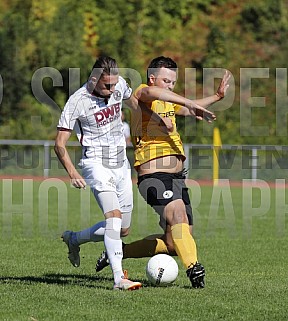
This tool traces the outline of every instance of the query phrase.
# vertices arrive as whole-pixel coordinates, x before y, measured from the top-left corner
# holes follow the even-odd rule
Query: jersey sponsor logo
[[[171,117],[175,115],[175,111],[174,110],[172,111],[173,110],[170,111],[161,113],[157,113],[161,116],[166,117]]]
[[[165,192],[164,190],[163,197],[166,199],[168,199],[172,197],[173,196],[173,192],[170,190],[166,190]]]
[[[117,90],[116,90],[113,92],[113,96],[116,101],[120,101],[121,99],[121,92]]]
[[[97,127],[100,127],[112,122],[116,119],[120,117],[120,111],[121,107],[120,103],[118,103],[113,105],[112,105],[94,114],[95,119],[97,124]]]

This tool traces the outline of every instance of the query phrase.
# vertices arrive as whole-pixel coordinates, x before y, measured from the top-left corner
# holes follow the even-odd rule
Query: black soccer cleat
[[[109,261],[106,251],[103,251],[97,261],[95,269],[96,269],[96,272],[99,272],[106,267],[109,266]]]
[[[205,270],[202,264],[201,264],[197,262],[197,263],[190,268],[187,269],[186,273],[190,280],[193,288],[204,288],[205,286],[204,278],[205,276]]]

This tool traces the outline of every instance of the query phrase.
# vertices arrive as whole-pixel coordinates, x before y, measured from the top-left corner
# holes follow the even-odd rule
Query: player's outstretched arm
[[[201,99],[195,100],[193,100],[195,103],[205,107],[207,107],[212,104],[224,98],[229,87],[229,81],[231,77],[231,73],[230,73],[226,70],[218,88],[215,94],[211,96],[206,97]]]
[[[194,103],[199,104],[207,108],[211,105],[224,98],[229,87],[229,80],[231,76],[231,74],[226,70],[218,88],[216,93],[214,95],[210,96],[197,100],[193,100]],[[177,111],[177,115],[186,116],[194,116],[195,118],[195,114],[190,112],[190,111],[185,108],[181,108],[181,109]],[[197,116],[202,116],[202,119],[206,117],[201,110],[197,110],[196,112]]]
[[[155,100],[160,100],[170,102],[187,108],[181,108],[184,110],[186,109],[185,113],[194,116],[196,119],[201,120],[205,119],[206,121],[211,122],[216,119],[216,117],[213,112],[211,112],[196,103],[192,100],[188,99],[173,92],[172,91],[155,86],[151,86],[149,87],[145,87],[140,89],[135,95],[138,100],[142,102],[151,102]]]

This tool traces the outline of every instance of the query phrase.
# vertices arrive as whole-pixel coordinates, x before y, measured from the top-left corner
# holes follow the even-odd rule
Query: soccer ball
[[[146,274],[149,282],[157,286],[164,286],[170,284],[175,281],[178,275],[178,266],[176,261],[171,256],[164,254],[158,254],[154,256],[148,261],[146,268]]]

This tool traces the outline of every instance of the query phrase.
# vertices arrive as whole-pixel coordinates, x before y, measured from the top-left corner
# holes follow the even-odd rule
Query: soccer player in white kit
[[[86,84],[70,96],[61,115],[57,128],[57,135],[55,141],[55,152],[69,175],[72,185],[77,188],[85,188],[87,183],[104,214],[105,220],[96,224],[92,227],[78,232],[67,231],[62,234],[63,241],[67,244],[69,251],[68,259],[76,267],[80,265],[80,245],[91,241],[95,242],[103,241],[107,252],[114,279],[114,289],[129,290],[135,290],[142,286],[140,282],[134,282],[125,278],[122,266],[122,257],[123,257],[121,236],[128,236],[133,206],[133,196],[130,166],[126,156],[126,145],[121,118],[122,106],[122,101],[130,98],[132,90],[123,78],[119,74],[117,63],[113,58],[104,56],[96,60],[89,78]],[[82,146],[82,157],[80,162],[83,178],[73,165],[66,148],[66,144],[71,135],[73,128]]]

